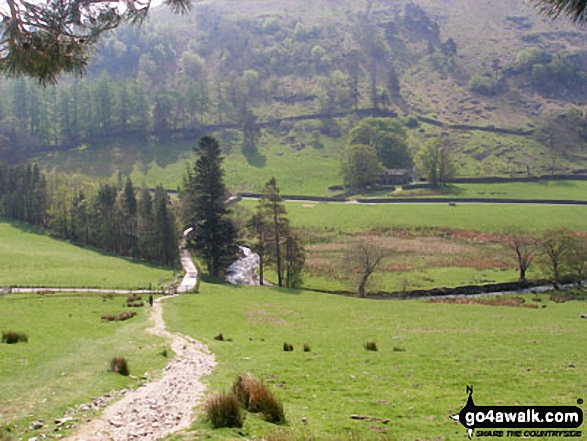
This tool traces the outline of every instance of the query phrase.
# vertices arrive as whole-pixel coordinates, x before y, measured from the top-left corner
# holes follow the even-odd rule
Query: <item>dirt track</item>
[[[192,410],[202,399],[205,389],[200,379],[210,373],[216,364],[214,356],[205,345],[189,337],[168,332],[163,319],[161,301],[169,297],[156,299],[152,309],[151,316],[153,327],[148,329],[148,332],[168,339],[175,356],[164,369],[160,377],[134,391],[126,393],[122,399],[107,407],[98,418],[81,426],[74,434],[66,439],[72,441],[98,441],[157,440],[188,427],[192,421]]]

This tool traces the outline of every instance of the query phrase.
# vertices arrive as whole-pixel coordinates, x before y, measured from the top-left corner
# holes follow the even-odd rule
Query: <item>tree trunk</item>
[[[365,298],[366,296],[365,291],[365,287],[368,279],[371,273],[369,272],[365,273],[364,273],[359,286],[358,290],[358,294],[360,298]]]
[[[526,282],[526,268],[521,268],[519,269],[520,273],[519,282],[523,283]]]

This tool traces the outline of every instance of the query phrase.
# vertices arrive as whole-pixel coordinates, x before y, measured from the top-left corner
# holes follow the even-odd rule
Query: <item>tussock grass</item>
[[[377,345],[375,341],[369,341],[365,343],[364,342],[364,347],[366,350],[373,351],[378,351]]]
[[[123,321],[127,320],[136,316],[138,314],[135,312],[124,311],[126,312],[122,312],[117,315],[113,314],[106,314],[101,316],[101,318],[103,322],[117,321]]]
[[[244,417],[236,397],[231,393],[215,392],[208,396],[204,405],[207,418],[212,424],[214,428],[238,428],[243,427]]]
[[[13,344],[15,344],[19,342],[28,342],[28,334],[24,333],[17,332],[11,331],[3,331],[2,334],[2,340],[1,338],[2,343]]]
[[[130,372],[127,360],[123,357],[116,356],[111,359],[110,364],[110,371],[125,376],[129,376]]]
[[[294,350],[293,345],[289,344],[285,342],[284,341],[283,347],[283,351],[288,352],[290,352]]]
[[[283,406],[275,397],[269,388],[260,380],[249,374],[245,375],[239,375],[233,384],[232,391],[234,395],[242,406],[250,412],[263,414],[264,421],[275,424],[281,424],[285,423],[285,418]]]

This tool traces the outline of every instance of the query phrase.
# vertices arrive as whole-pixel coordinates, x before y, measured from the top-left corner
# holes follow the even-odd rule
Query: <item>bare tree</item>
[[[536,239],[523,232],[515,232],[510,236],[509,243],[510,247],[515,253],[518,265],[519,275],[519,282],[526,282],[526,273],[535,257],[538,255],[538,251]]]
[[[370,277],[375,271],[377,267],[385,255],[385,250],[378,244],[372,241],[362,241],[355,244],[349,248],[346,258],[352,268],[359,268],[361,272],[361,279],[358,288],[358,293],[359,297],[364,298],[366,297],[365,288]]]

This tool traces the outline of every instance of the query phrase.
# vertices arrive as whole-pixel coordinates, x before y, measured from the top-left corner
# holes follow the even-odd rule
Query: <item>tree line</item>
[[[115,185],[55,176],[48,178],[36,165],[16,166],[0,165],[0,215],[47,228],[60,237],[125,256],[171,267],[176,266],[178,261],[177,242],[177,229],[174,211],[167,193],[162,187],[156,189],[153,196],[148,189],[137,191],[129,178]]]

